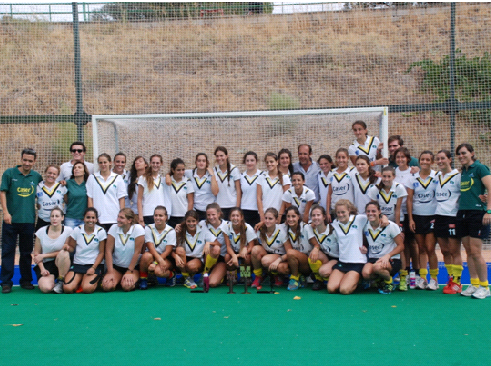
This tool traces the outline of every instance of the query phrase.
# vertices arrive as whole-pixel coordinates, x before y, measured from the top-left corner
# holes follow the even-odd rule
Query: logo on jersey
[[[17,188],[17,192],[20,197],[28,197],[34,193],[34,186],[29,187],[31,188],[25,188],[19,187]]]

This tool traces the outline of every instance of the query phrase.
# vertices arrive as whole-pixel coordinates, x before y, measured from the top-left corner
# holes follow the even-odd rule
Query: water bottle
[[[411,270],[413,271],[410,271],[410,289],[415,289],[416,285],[416,276],[415,271]]]
[[[204,287],[203,289],[206,294],[209,290],[209,277],[208,273],[205,273],[203,276],[203,287]]]

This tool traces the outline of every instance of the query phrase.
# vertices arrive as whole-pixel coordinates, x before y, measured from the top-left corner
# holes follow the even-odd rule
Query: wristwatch
[[[489,210],[486,210],[486,214],[491,214],[491,209],[487,209]]]

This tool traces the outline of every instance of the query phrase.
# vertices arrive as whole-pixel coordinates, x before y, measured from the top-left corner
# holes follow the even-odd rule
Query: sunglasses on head
[[[73,153],[78,152],[76,153],[81,153],[85,150],[81,149],[72,149],[71,152]]]

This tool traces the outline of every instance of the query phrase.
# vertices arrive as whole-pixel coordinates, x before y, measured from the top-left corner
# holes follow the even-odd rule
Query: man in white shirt
[[[64,163],[60,166],[60,173],[56,181],[65,181],[69,180],[72,174],[72,169],[75,162],[78,161],[84,162],[89,172],[89,174],[93,174],[94,170],[94,166],[92,163],[84,161],[84,157],[86,152],[86,148],[83,142],[77,141],[72,143],[70,147],[70,151],[72,155],[72,159],[68,162]]]
[[[294,171],[300,172],[304,174],[305,180],[305,185],[309,188],[314,192],[316,197],[314,203],[317,203],[319,200],[318,177],[319,169],[318,164],[314,161],[312,161],[312,146],[305,144],[300,144],[298,147],[298,154],[299,162],[293,164]]]

